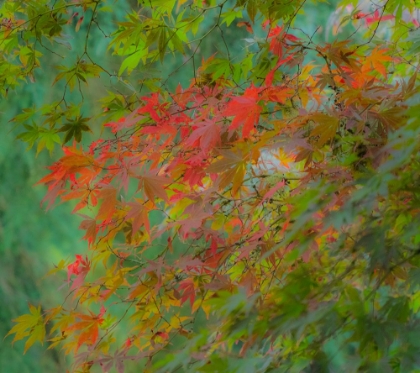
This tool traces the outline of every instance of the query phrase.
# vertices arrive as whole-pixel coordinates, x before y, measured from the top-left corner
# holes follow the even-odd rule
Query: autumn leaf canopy
[[[334,2],[329,23],[309,30],[305,22],[315,7],[326,5],[319,1],[211,0],[163,0],[131,1],[123,20],[114,21],[112,12],[122,1],[93,0],[5,2],[0,6],[3,17],[0,32],[0,88],[5,96],[23,84],[36,84],[36,72],[46,66],[45,56],[67,53],[54,70],[51,89],[59,89],[62,95],[38,107],[25,108],[13,119],[19,139],[51,155],[51,165],[38,183],[45,187],[44,208],[63,202],[80,218],[81,241],[77,257],[65,258],[49,272],[62,293],[62,304],[50,307],[30,306],[29,314],[18,317],[11,332],[15,341],[26,339],[25,350],[38,341],[69,355],[69,372],[378,372],[419,372],[420,232],[419,84],[417,77],[420,40],[418,4],[406,0]],[[93,48],[98,43],[106,43],[106,56],[95,57]],[[80,46],[67,45],[69,34],[82,35]],[[209,54],[207,42],[212,36],[220,42]],[[86,103],[88,95],[94,95],[94,108]],[[79,48],[76,56],[69,48]]]

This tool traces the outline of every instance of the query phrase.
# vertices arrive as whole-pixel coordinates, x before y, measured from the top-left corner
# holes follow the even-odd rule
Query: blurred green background
[[[83,232],[78,230],[79,217],[71,214],[72,206],[68,204],[58,206],[46,212],[40,203],[45,193],[45,186],[33,186],[46,172],[46,167],[61,155],[59,148],[51,154],[45,151],[36,156],[36,149],[26,150],[26,144],[15,139],[20,129],[14,129],[10,120],[24,108],[36,106],[58,100],[63,96],[64,84],[52,85],[56,72],[53,67],[57,65],[70,65],[84,46],[86,31],[84,24],[76,34],[74,27],[67,31],[67,41],[71,46],[71,51],[64,45],[53,51],[66,56],[64,60],[46,50],[41,50],[44,55],[41,61],[41,67],[36,74],[34,83],[28,82],[15,91],[10,91],[6,99],[0,100],[0,114],[3,122],[0,131],[0,298],[0,335],[5,336],[12,326],[11,320],[21,314],[28,312],[28,303],[42,306],[46,308],[59,304],[63,299],[59,287],[55,277],[43,277],[60,259],[73,258],[74,254],[86,251],[86,245],[81,239]],[[183,62],[183,56],[168,56],[162,65],[158,64],[147,71],[140,68],[123,82],[117,78],[101,77],[83,88],[84,95],[82,112],[83,116],[94,117],[94,137],[102,132],[99,100],[109,91],[129,96],[134,94],[140,97],[146,93],[139,81],[143,73],[154,74],[158,77],[167,75]],[[21,340],[11,346],[12,337],[0,341],[0,373],[24,373],[65,372],[64,355],[58,350],[46,350],[46,346],[36,345],[23,355],[23,344]],[[131,7],[137,6],[137,1],[121,0],[116,2],[114,12],[102,14],[98,20],[104,33],[94,27],[89,38],[89,49],[91,56],[113,72],[118,72],[120,61],[107,50],[109,39],[103,36],[115,30],[116,22],[124,20]],[[298,29],[291,32],[303,38],[302,31],[310,35],[322,24],[312,41],[316,43],[332,38],[332,25],[330,17],[336,6],[336,1],[331,4],[323,3],[305,6],[306,15],[302,15],[294,26]],[[246,52],[244,38],[250,37],[245,28],[225,28],[225,36],[231,59],[243,56]],[[220,37],[220,32],[211,32],[200,47],[195,58],[197,66],[203,57],[207,58],[217,52],[226,53],[226,47]],[[173,89],[179,82],[185,87],[193,75],[192,64],[188,63],[172,77],[169,84]],[[216,19],[207,15],[199,33],[204,34]],[[65,97],[68,101],[81,102],[80,93],[76,90]],[[339,37],[346,38],[345,31]],[[83,142],[90,143],[88,136]]]

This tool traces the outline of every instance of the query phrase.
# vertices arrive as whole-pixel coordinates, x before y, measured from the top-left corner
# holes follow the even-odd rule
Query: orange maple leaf
[[[155,198],[158,197],[162,199],[168,203],[168,198],[164,186],[169,183],[168,179],[162,176],[158,176],[148,173],[139,177],[139,184],[138,189],[142,189],[151,202],[154,203]]]
[[[385,79],[387,76],[387,71],[386,67],[384,63],[390,61],[392,61],[392,57],[388,55],[386,55],[387,49],[381,49],[377,46],[376,48],[372,50],[371,55],[366,57],[366,64],[364,68],[362,68],[362,71],[366,71],[368,69],[373,68],[374,71],[379,71]]]

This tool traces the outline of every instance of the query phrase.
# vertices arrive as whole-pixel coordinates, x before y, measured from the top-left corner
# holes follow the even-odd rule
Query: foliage
[[[57,201],[74,201],[74,213],[79,213],[87,249],[70,262],[60,261],[50,274],[62,278],[68,294],[61,305],[47,310],[31,305],[29,314],[18,317],[11,332],[15,341],[26,338],[26,347],[44,341],[47,327],[49,348],[59,345],[73,358],[72,372],[124,370],[127,364],[145,364],[144,372],[264,372],[377,371],[412,372],[420,370],[418,332],[420,251],[418,186],[420,176],[417,73],[418,25],[415,2],[390,0],[369,6],[355,1],[342,1],[331,22],[336,37],[329,43],[314,43],[319,28],[308,33],[298,26],[305,15],[306,1],[214,0],[199,1],[151,0],[134,7],[110,35],[109,46],[117,63],[116,73],[91,58],[88,44],[92,28],[101,29],[101,17],[117,3],[97,0],[63,1],[4,2],[0,70],[4,92],[29,80],[40,65],[38,45],[53,50],[64,38],[67,29],[85,33],[85,44],[73,64],[58,66],[54,84],[64,84],[61,100],[25,110],[13,120],[24,127],[18,137],[41,150],[53,151],[60,142],[64,153],[39,182],[49,187],[44,202],[48,209]],[[139,82],[144,94],[111,92],[101,99],[105,124],[100,134],[83,111],[83,103],[67,102],[68,91],[78,90],[83,101],[83,86],[102,75],[133,86],[126,76],[137,71],[146,71]],[[241,28],[247,35],[242,56],[232,55],[225,37],[231,28]],[[199,62],[196,55],[210,33],[218,33],[225,47]],[[182,63],[160,79],[146,70],[170,61],[170,55],[183,57]],[[189,85],[175,85],[179,70],[191,77]],[[85,133],[93,131],[96,139],[89,145],[84,144]],[[115,337],[114,330],[125,327],[125,342]],[[340,34],[342,27],[353,28],[351,33]]]

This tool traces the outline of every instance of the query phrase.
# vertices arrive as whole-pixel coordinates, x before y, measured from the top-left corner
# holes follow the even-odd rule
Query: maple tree
[[[106,0],[6,2],[2,5],[0,83],[4,94],[34,77],[34,71],[42,66],[39,45],[51,52],[68,29],[85,33],[86,44],[72,66],[58,66],[53,84],[63,84],[63,97],[40,108],[28,108],[12,120],[23,129],[18,137],[39,151],[61,148],[64,154],[49,167],[49,172],[38,182],[49,188],[43,202],[48,210],[58,201],[73,201],[73,213],[79,214],[86,244],[75,258],[60,261],[49,275],[62,279],[67,294],[62,304],[47,310],[31,304],[29,314],[20,316],[10,333],[16,341],[26,338],[25,351],[34,343],[48,341],[48,348],[59,346],[74,359],[68,368],[74,372],[123,370],[132,363],[154,372],[269,372],[373,371],[420,372],[418,343],[420,298],[419,199],[418,53],[420,34],[416,1],[392,0],[369,4],[346,0],[339,4],[333,21],[334,41],[315,44],[316,29],[309,34],[298,26],[298,17],[305,17],[306,1],[220,0],[149,0],[136,6],[109,36],[109,48],[120,61],[115,73],[92,58],[87,44],[93,28],[101,29],[101,16],[119,4]],[[83,116],[82,104],[68,102],[68,95],[78,90],[83,99],[83,86],[104,76],[117,78],[128,85],[137,68],[167,63],[169,56],[183,56],[183,61],[165,76],[141,79],[142,95],[111,92],[101,98],[103,125],[100,135],[90,117]],[[246,31],[246,55],[237,60],[231,55],[225,37],[231,27]],[[199,47],[211,33],[218,33],[227,49],[198,60]],[[191,80],[186,86],[176,81],[184,68],[190,72]],[[88,145],[85,134],[93,131],[93,141]],[[206,18],[213,23],[206,29],[200,28]],[[124,342],[114,332],[123,328]],[[344,37],[339,29],[354,30]]]

